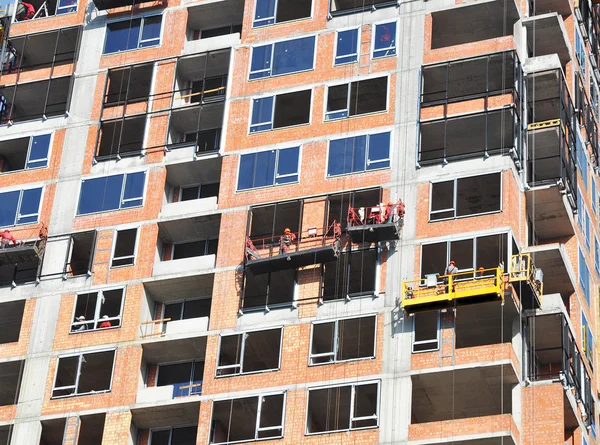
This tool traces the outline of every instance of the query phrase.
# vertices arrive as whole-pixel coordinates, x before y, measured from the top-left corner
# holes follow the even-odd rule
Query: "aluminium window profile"
[[[260,330],[248,331],[239,334],[225,335],[220,336],[219,343],[219,347],[217,359],[216,378],[242,375],[255,374],[279,370],[281,366],[281,355],[283,340],[283,328],[279,327]],[[252,334],[264,334],[270,331],[279,331],[278,344],[277,363],[276,367],[267,367],[262,369],[246,371],[244,368],[246,356],[246,342]],[[239,348],[236,352],[236,362],[228,365],[220,365],[221,356],[224,338],[234,340],[237,338]],[[234,371],[232,372],[223,372],[225,371]]]

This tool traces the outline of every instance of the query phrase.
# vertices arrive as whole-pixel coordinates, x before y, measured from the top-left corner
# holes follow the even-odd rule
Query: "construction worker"
[[[8,229],[7,229],[0,233],[0,248],[3,249],[9,246],[9,245],[12,240],[13,246],[17,246],[17,241],[13,235],[12,235]]]
[[[112,327],[112,325],[110,321],[107,319],[110,318],[106,315],[103,315],[101,325],[100,323],[99,328],[108,328]]]
[[[256,249],[250,237],[246,237],[246,259],[249,260],[255,259],[259,259],[261,258]]]
[[[36,11],[33,5],[24,1],[20,1],[17,6],[17,10],[16,17],[17,21],[28,20],[32,19],[34,16]]]
[[[87,329],[87,325],[83,322],[85,322],[85,318],[82,314],[81,316],[77,317],[75,323],[80,322],[78,323],[83,323],[78,326],[74,325],[72,329],[73,331],[78,332],[86,331]]]
[[[454,260],[451,260],[445,270],[444,275],[452,275],[458,273],[458,269]]]
[[[486,270],[482,267],[479,267],[477,271],[477,275],[476,278],[483,278],[484,276],[484,270]]]
[[[288,252],[289,248],[296,239],[296,235],[295,234],[291,232],[290,228],[285,228],[283,235],[281,236],[280,245],[280,253],[283,254]]]

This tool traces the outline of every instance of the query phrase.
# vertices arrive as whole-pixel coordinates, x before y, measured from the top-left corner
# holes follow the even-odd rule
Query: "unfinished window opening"
[[[172,260],[182,259],[202,256],[211,255],[216,255],[218,246],[218,238],[213,238],[211,239],[207,239],[195,241],[176,243],[173,244],[172,249]]]
[[[198,360],[189,362],[170,364],[159,364],[158,369],[156,387],[174,385],[173,397],[185,397],[191,395],[200,395],[202,392],[202,386],[204,370],[205,365],[204,360]]]
[[[80,425],[79,426],[79,436],[78,443],[89,445],[101,445],[102,441],[105,423],[105,412],[100,414],[86,415],[79,418]]]
[[[106,121],[101,123],[98,147],[96,156],[101,158],[131,154],[139,154],[143,149],[143,145],[146,123],[146,115],[129,117],[111,121]]]
[[[308,401],[307,434],[314,434],[338,431],[343,431],[377,427],[379,410],[379,382],[365,383],[309,390]]]
[[[63,445],[64,434],[66,422],[66,418],[59,419],[47,420],[42,420],[41,423],[42,429],[41,433],[41,437],[39,445]]]
[[[250,212],[249,229],[249,235],[253,240],[258,239],[265,239],[265,243],[271,240],[279,245],[279,238],[286,228],[290,229],[292,233],[297,233],[301,231],[301,225],[303,201],[292,201],[290,202],[277,203],[269,205],[253,207]]]
[[[376,316],[351,318],[322,323],[313,323],[312,328],[310,363],[312,365],[363,359],[375,358]]]
[[[75,233],[70,236],[67,251],[67,255],[63,271],[64,278],[86,275],[91,275],[96,241],[96,230],[87,232]]]
[[[52,393],[52,398],[58,398],[83,395],[86,394],[110,391],[111,387],[115,350],[107,351],[70,356],[59,357],[57,365],[55,380]]]
[[[10,445],[11,438],[12,434],[12,425],[6,425],[4,426],[0,426],[0,445]]]
[[[282,437],[285,407],[285,394],[269,394],[259,396],[227,400],[215,401],[213,405],[210,436],[210,443],[215,444],[251,441]]]
[[[295,269],[290,269],[266,273],[267,274],[254,275],[251,270],[246,269],[244,280],[244,289],[242,305],[243,310],[271,309],[279,307],[288,307],[293,304],[296,279],[296,273]]]
[[[330,120],[383,111],[386,111],[387,100],[388,76],[378,78],[358,81],[347,84],[328,87],[327,104],[325,120]]]
[[[242,24],[236,24],[230,25],[217,27],[213,27],[194,31],[194,38],[191,40],[205,39],[217,37],[232,34],[241,33],[242,29]],[[197,38],[196,33],[198,33]]]
[[[0,364],[0,380],[2,384],[0,387],[0,406],[16,405],[19,398],[22,375],[25,362],[23,361],[13,361],[9,362],[4,362]]]
[[[165,429],[155,429],[151,430],[150,441],[151,445],[196,445],[197,425],[194,426],[180,427]]]
[[[481,267],[485,269],[495,268],[502,264],[507,266],[512,247],[508,240],[508,234],[504,234],[492,235],[460,240],[428,244],[422,245],[421,260],[421,274],[424,279],[427,274],[435,274],[444,275],[444,271],[450,260],[454,260],[459,271],[473,271]]]
[[[311,17],[312,4],[312,0],[257,0],[253,23],[253,27],[265,26],[300,19]]]
[[[434,221],[497,212],[501,210],[501,202],[502,194],[501,187],[502,181],[500,172],[492,174],[460,178],[431,184],[430,215],[430,221]]]
[[[242,334],[225,336],[220,336],[220,345],[218,362],[217,367],[217,376],[225,376],[267,371],[279,370],[281,344],[283,333],[282,328],[268,330],[247,332]]]
[[[115,242],[111,267],[117,267],[133,265],[135,260],[135,254],[137,242],[138,230],[137,228],[121,230],[116,231]]]
[[[90,293],[78,294],[75,306],[74,317],[74,321],[70,331],[79,333],[90,330],[96,330],[114,327],[120,327],[124,302],[124,288],[107,290]]]
[[[456,309],[455,327],[455,348],[465,348],[512,342],[513,331],[513,321],[519,316],[513,303],[508,302],[503,306],[498,302],[492,302],[488,303],[482,303],[475,305],[468,305],[462,306]]]
[[[242,190],[286,184],[299,181],[299,167],[300,147],[292,147],[287,149],[271,150],[248,154],[240,156],[240,162],[238,180],[238,190]]]
[[[199,80],[191,81],[190,98],[189,96],[190,103],[195,103],[204,104],[217,101],[221,101],[225,99],[225,92],[227,84],[227,75],[222,75],[224,76],[209,77]]]
[[[146,171],[94,178],[83,180],[82,182],[77,215],[81,215],[128,208],[135,207],[143,205],[143,200],[145,187]]]
[[[333,16],[354,13],[379,8],[395,6],[398,4],[397,0],[330,0],[330,11]]]
[[[51,134],[34,136],[4,141],[0,142],[0,172],[4,173],[8,172],[38,168],[43,168],[48,166],[48,161],[50,149]]]
[[[163,319],[168,319],[169,322],[181,320],[185,320],[195,318],[210,317],[211,301],[210,297],[197,299],[188,300],[172,303],[168,303],[164,305]]]
[[[440,316],[438,311],[426,311],[428,312],[417,313],[413,315],[413,327],[412,350],[413,353],[434,351],[439,349],[439,340]]]
[[[180,201],[185,201],[208,198],[213,197],[218,197],[219,191],[220,183],[216,182],[217,183],[208,183],[191,186],[181,187],[180,192]]]
[[[330,301],[344,299],[349,299],[354,297],[373,296],[377,295],[377,287],[376,283],[377,271],[377,248],[370,248],[341,252],[336,260],[323,264],[322,268],[321,285],[321,297],[323,301]]]
[[[109,70],[104,102],[106,106],[110,106],[126,104],[147,100],[149,98],[154,67],[153,64],[144,64],[142,65],[136,65],[123,68],[117,68]]]
[[[271,130],[310,123],[310,114],[312,90],[301,91],[271,96],[253,100],[252,107],[252,115],[250,127],[250,133]]]
[[[214,128],[212,129],[195,132],[185,134],[184,141],[185,143],[189,143],[196,142],[197,152],[204,153],[219,150],[220,139],[221,135],[221,128]]]
[[[25,300],[16,301],[3,303],[0,304],[0,313],[2,316],[0,319],[0,345],[9,343],[18,342],[19,340],[25,305]]]
[[[334,221],[341,223],[343,231],[347,228],[348,209],[349,207],[363,209],[379,204],[381,201],[381,188],[357,191],[356,191],[328,196],[328,224],[327,222],[328,227],[332,225]]]

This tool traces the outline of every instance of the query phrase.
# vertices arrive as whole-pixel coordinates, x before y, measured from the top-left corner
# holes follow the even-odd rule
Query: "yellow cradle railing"
[[[532,293],[528,297],[533,297],[537,300],[536,305],[538,308],[541,304],[541,300],[543,295],[543,276],[540,271],[536,268],[529,253],[515,254],[511,258],[509,273],[509,282],[512,283],[524,282],[528,287],[528,293]],[[519,287],[514,286],[518,294],[523,292]],[[522,300],[526,295],[519,295]]]

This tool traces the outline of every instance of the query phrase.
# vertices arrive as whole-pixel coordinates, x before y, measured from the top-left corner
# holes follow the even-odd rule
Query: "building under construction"
[[[0,445],[225,445],[248,442],[361,445],[591,445],[597,442],[599,384],[595,371],[600,264],[599,165],[600,5],[583,0],[37,0],[9,4],[0,24]]]

